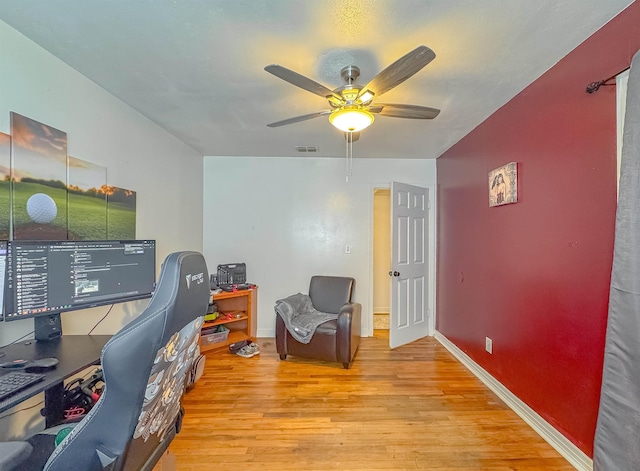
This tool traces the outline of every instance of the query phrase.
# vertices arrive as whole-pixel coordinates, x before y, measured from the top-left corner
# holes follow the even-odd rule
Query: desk
[[[110,335],[69,335],[45,342],[30,340],[0,348],[6,354],[0,360],[1,362],[12,361],[17,359],[34,360],[42,358],[53,357],[57,358],[59,362],[54,369],[45,372],[44,380],[7,398],[0,402],[0,413],[13,407],[41,392],[45,392],[45,406],[47,410],[46,421],[46,426],[54,425],[63,419],[64,410],[62,402],[64,389],[63,380],[73,376],[89,366],[99,364],[102,348],[111,337]],[[0,375],[16,370],[0,368]]]

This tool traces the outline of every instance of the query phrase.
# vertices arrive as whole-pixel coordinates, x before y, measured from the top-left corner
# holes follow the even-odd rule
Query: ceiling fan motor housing
[[[357,66],[349,65],[341,69],[341,77],[349,84],[353,83],[360,75],[360,70]]]

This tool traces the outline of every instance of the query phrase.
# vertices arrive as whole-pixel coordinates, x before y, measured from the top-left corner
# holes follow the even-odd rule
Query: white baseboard
[[[275,338],[275,329],[258,329],[256,335],[257,338]]]
[[[517,414],[572,465],[579,471],[593,471],[593,460],[545,420],[486,371],[443,335],[436,331],[433,336],[454,356]]]

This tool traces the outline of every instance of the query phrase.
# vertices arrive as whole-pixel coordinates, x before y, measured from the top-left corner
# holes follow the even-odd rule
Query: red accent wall
[[[616,203],[616,103],[614,86],[605,86],[592,96],[584,91],[588,83],[614,75],[629,65],[634,52],[640,48],[640,3],[635,2],[461,140],[437,160],[438,184],[438,238],[437,329],[586,453],[591,457],[600,392],[613,245]],[[518,203],[488,208],[488,171],[513,161],[518,162]],[[493,355],[485,352],[485,336],[493,338]]]

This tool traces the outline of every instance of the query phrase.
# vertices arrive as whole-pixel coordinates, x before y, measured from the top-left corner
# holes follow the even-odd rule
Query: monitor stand
[[[52,314],[50,315],[35,317],[34,322],[35,339],[38,341],[48,341],[56,339],[62,336],[62,330],[60,314]]]

